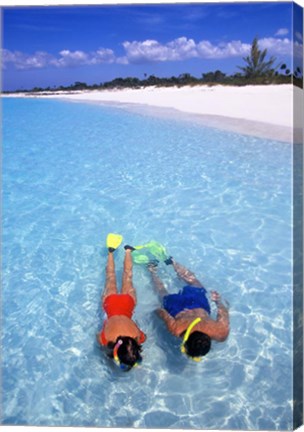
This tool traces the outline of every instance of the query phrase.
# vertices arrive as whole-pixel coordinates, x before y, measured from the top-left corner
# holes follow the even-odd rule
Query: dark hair
[[[113,358],[113,349],[116,343],[120,340],[123,342],[118,348],[117,353],[120,363],[121,363],[130,367],[130,369],[137,363],[141,362],[142,358],[140,354],[142,348],[137,342],[134,338],[126,336],[119,336],[116,340],[115,344],[111,344],[112,351],[111,356]],[[110,347],[110,344],[107,345]]]
[[[185,344],[186,354],[192,357],[198,357],[206,355],[209,351],[211,346],[211,339],[209,336],[202,332],[198,331],[193,331],[195,332],[191,333]]]

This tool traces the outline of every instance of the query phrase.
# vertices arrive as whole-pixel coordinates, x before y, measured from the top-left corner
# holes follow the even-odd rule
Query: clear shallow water
[[[3,358],[3,424],[24,425],[212,429],[250,429],[283,430],[292,428],[291,251],[291,145],[269,141],[203,127],[186,122],[143,116],[114,108],[46,100],[3,100],[3,332],[2,336]],[[119,371],[103,354],[95,341],[95,335],[101,327],[103,315],[100,305],[106,259],[105,239],[108,232],[120,232],[128,244],[138,244],[151,240],[161,241],[176,259],[193,270],[209,289],[216,289],[230,302],[231,334],[225,343],[216,344],[204,361],[198,364],[188,360],[179,353],[179,341],[167,333],[164,325],[154,314],[158,301],[151,287],[149,276],[143,267],[136,266],[133,273],[139,302],[134,316],[149,338],[144,346],[144,361],[140,367],[127,374]],[[161,275],[172,293],[180,287],[171,269],[162,264]],[[116,251],[117,276],[120,283],[123,255],[123,249]]]

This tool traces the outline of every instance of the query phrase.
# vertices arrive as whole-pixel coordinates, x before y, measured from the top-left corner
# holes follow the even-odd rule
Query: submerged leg
[[[203,286],[201,282],[196,278],[195,274],[180,264],[176,262],[172,259],[172,264],[175,271],[180,278],[190,285],[196,287],[203,288]]]
[[[110,295],[113,294],[117,294],[117,288],[115,271],[115,267],[113,253],[109,251],[108,255],[108,259],[106,269],[106,277],[104,293],[103,292],[102,301],[104,302],[105,298]]]
[[[136,304],[137,299],[136,296],[136,291],[133,285],[132,279],[133,273],[133,264],[132,260],[131,251],[130,249],[126,249],[125,251],[124,266],[123,270],[122,289],[122,293],[125,294],[129,294],[134,300]]]
[[[156,272],[156,266],[152,265],[150,265],[149,264],[148,269],[150,272],[154,287],[157,293],[161,300],[164,296],[168,295],[168,292],[165,287],[162,281],[159,277]]]

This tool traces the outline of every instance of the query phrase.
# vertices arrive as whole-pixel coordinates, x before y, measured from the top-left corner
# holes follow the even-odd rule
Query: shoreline
[[[50,94],[41,93],[35,94],[6,94],[1,97],[57,98],[68,101],[100,104],[130,110],[141,114],[184,119],[200,123],[202,125],[268,139],[272,139],[292,143],[294,139],[301,141],[301,114],[293,111],[294,99],[303,97],[303,90],[290,84],[282,84],[280,85],[265,85],[237,87],[220,85],[211,87],[206,86],[182,87],[149,87],[141,89],[124,89],[79,91],[75,92],[55,91]]]
[[[217,115],[209,114],[190,113],[172,108],[166,108],[137,103],[98,101],[91,101],[93,100],[67,98],[61,97],[62,101],[77,103],[86,103],[117,108],[145,116],[151,116],[161,118],[166,118],[183,121],[202,126],[219,129],[223,131],[232,132],[252,136],[263,139],[275,140],[289,143],[293,143],[293,129],[287,126],[273,125],[268,123]]]

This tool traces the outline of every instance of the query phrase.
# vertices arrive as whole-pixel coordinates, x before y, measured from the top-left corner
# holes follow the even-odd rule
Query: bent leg
[[[134,300],[136,305],[137,300],[136,295],[136,291],[133,285],[132,279],[133,273],[133,264],[132,259],[131,252],[130,248],[125,251],[124,266],[123,270],[122,289],[122,294],[129,294]]]
[[[102,301],[104,302],[105,298],[110,295],[113,294],[117,294],[117,288],[115,271],[115,267],[113,253],[108,252],[108,259],[106,269],[106,277],[104,293],[103,292]]]
[[[172,262],[174,269],[179,277],[187,283],[192,286],[203,288],[203,286],[201,282],[196,278],[195,274],[180,264],[172,260]]]
[[[148,266],[148,269],[150,272],[154,287],[154,288],[158,295],[161,300],[164,296],[168,295],[168,292],[165,287],[162,281],[159,277],[156,272],[156,268],[153,266]]]

